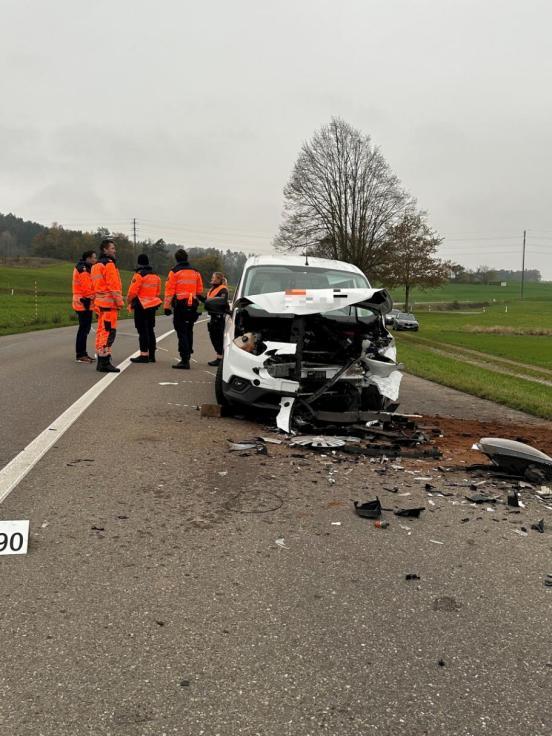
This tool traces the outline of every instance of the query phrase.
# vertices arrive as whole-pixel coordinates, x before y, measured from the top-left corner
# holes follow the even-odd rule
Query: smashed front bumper
[[[292,301],[283,293],[254,296],[241,300],[236,306],[234,321],[234,339],[227,341],[222,376],[225,397],[232,403],[239,403],[262,409],[282,410],[290,399],[295,412],[300,405],[307,416],[315,416],[317,412],[344,413],[386,409],[398,400],[402,366],[397,364],[394,342],[384,323],[383,312],[391,309],[391,302],[385,290],[351,289],[347,290],[316,290]]]

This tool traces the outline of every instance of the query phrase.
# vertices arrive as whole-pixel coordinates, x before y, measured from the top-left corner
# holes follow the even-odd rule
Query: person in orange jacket
[[[79,323],[76,339],[76,362],[90,364],[95,360],[87,354],[87,338],[91,328],[93,312],[94,290],[91,275],[91,270],[97,259],[96,253],[93,249],[84,252],[73,270],[72,285],[72,307],[76,312]]]
[[[116,337],[118,315],[124,304],[122,293],[122,287],[120,275],[115,261],[116,251],[115,241],[111,238],[103,238],[100,247],[100,257],[98,261],[92,268],[91,274],[95,293],[95,310],[98,316],[96,340],[97,370],[101,372],[121,372],[111,363],[111,349]]]
[[[190,266],[187,253],[182,248],[175,252],[176,265],[170,271],[165,285],[164,312],[167,316],[174,312],[173,321],[174,327],[178,337],[178,347],[181,360],[178,364],[171,366],[178,369],[190,369],[190,357],[193,350],[193,326],[198,317],[198,296],[203,292],[203,283],[200,273]]]
[[[138,267],[129,287],[127,298],[128,310],[134,312],[134,321],[139,337],[140,356],[129,358],[132,363],[142,363],[155,362],[156,341],[154,329],[155,325],[156,310],[162,302],[159,296],[161,289],[161,281],[158,275],[154,273],[153,269],[146,254],[139,254],[137,261]]]

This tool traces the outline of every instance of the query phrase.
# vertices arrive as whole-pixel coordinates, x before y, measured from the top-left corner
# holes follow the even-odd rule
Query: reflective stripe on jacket
[[[160,306],[162,302],[159,296],[161,289],[161,281],[158,275],[152,272],[151,268],[147,270],[143,269],[137,270],[131,282],[127,296],[127,300],[130,308],[133,309],[133,303],[137,298],[144,309]]]
[[[112,309],[119,309],[123,307],[122,286],[120,275],[114,260],[107,256],[102,256],[99,260],[92,268],[91,272],[95,296],[95,306],[98,307]]]
[[[186,263],[181,263],[174,267],[169,273],[167,281],[165,285],[165,292],[164,305],[165,309],[170,309],[173,304],[173,300],[179,301],[186,301],[188,306],[192,307],[197,300],[197,295],[203,291],[203,284],[201,276],[199,272],[192,268]]]
[[[210,289],[207,294],[207,298],[213,298],[220,294],[224,289],[227,293],[228,291],[226,285],[222,284],[215,286]]]
[[[72,308],[76,311],[84,311],[91,308],[94,297],[94,291],[93,284],[90,272],[90,268],[85,261],[79,261],[76,265],[73,271],[72,282]],[[83,304],[82,299],[89,299],[90,301],[88,308]]]

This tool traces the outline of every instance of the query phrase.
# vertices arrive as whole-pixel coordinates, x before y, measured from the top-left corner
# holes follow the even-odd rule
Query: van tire
[[[229,403],[224,394],[223,387],[223,362],[222,360],[218,366],[215,381],[215,396],[218,404],[223,407],[228,407]]]

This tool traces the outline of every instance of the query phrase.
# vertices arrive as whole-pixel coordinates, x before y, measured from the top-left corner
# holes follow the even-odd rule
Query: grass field
[[[508,282],[507,287],[489,286],[481,284],[446,284],[440,287],[423,291],[419,289],[412,289],[412,300],[415,306],[427,303],[454,302],[481,302],[486,301],[509,302],[520,299],[520,282]],[[544,301],[552,299],[552,281],[542,283],[529,283],[525,284],[524,296],[526,300],[535,301]],[[393,299],[399,303],[404,301],[404,291],[400,289],[392,289]]]
[[[71,307],[71,288],[73,265],[69,263],[56,261],[33,267],[14,267],[0,264],[0,335],[10,334],[73,324],[75,323],[75,315]],[[121,271],[125,291],[132,276],[131,272]],[[37,295],[35,300],[35,281]]]
[[[552,284],[540,284],[534,292],[535,299],[511,299],[504,303],[492,303],[487,307],[472,310],[468,308],[444,312],[415,310],[421,328],[418,333],[396,333],[399,357],[409,371],[419,376],[552,420]],[[473,301],[489,301],[486,291],[479,290],[473,294]]]

